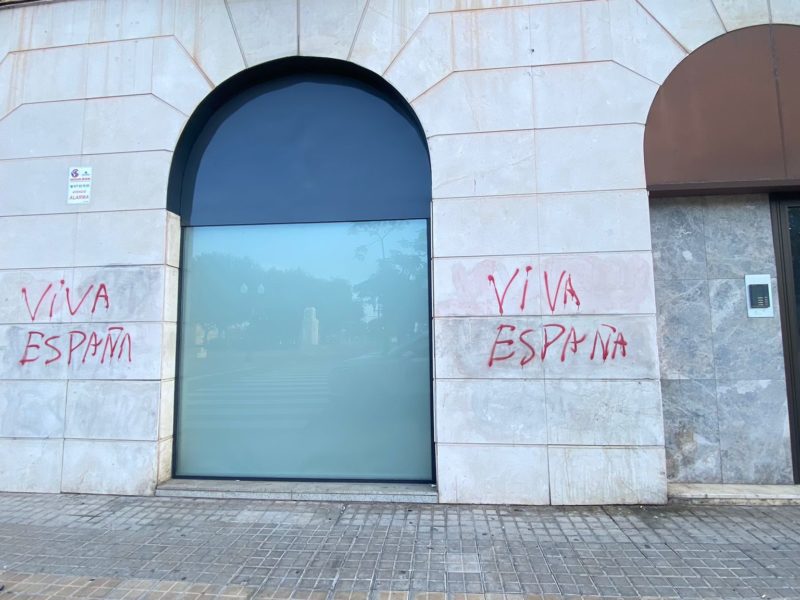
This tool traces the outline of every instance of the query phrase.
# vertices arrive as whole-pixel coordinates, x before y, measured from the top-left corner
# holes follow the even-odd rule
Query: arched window
[[[430,165],[424,133],[411,109],[398,93],[377,75],[343,61],[294,57],[252,68],[221,85],[197,108],[179,142],[170,179],[169,208],[181,216],[183,228],[175,461],[175,475],[246,478],[432,481],[429,259]]]

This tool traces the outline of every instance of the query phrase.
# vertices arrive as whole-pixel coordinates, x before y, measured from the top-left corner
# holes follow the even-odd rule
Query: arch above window
[[[250,68],[222,84],[202,102],[187,125],[178,144],[170,180],[168,209],[180,215],[185,226],[355,221],[429,218],[431,191],[430,162],[423,128],[404,98],[378,75],[351,63],[333,59],[290,57]]]

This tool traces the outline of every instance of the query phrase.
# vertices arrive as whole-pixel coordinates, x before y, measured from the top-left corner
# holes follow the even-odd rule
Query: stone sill
[[[670,483],[668,487],[669,503],[678,504],[735,505],[800,505],[800,485],[760,485],[738,484],[696,484]]]
[[[436,486],[431,484],[387,483],[302,482],[288,481],[252,481],[230,480],[178,479],[172,479],[158,485],[155,496],[164,497],[215,498],[226,499],[283,500],[306,501],[419,503],[438,503],[438,496]]]

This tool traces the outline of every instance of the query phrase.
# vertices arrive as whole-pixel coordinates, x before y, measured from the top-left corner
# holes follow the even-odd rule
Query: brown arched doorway
[[[764,25],[735,31],[718,37],[692,53],[672,71],[654,99],[645,129],[645,161],[650,203],[668,470],[669,479],[676,482],[739,483],[788,483],[800,481],[800,286],[800,227],[800,26]]]

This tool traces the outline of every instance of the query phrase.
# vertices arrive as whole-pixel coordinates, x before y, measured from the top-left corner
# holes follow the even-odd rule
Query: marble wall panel
[[[657,280],[655,286],[656,294],[658,332],[658,342],[661,372],[661,376],[666,379],[712,379],[716,377],[714,359],[715,353],[712,329],[712,317],[709,299],[708,282],[704,279],[678,279],[674,280]]]
[[[168,211],[166,214],[166,264],[176,268],[180,267],[181,237],[181,225],[180,216]]]
[[[725,28],[711,0],[639,0],[640,4],[688,51],[692,51],[712,39],[725,33]]]
[[[124,379],[145,380],[160,379],[162,368],[162,330],[165,326],[160,323],[46,324],[37,323],[28,325],[0,325],[0,379]]]
[[[597,190],[637,189],[645,186],[643,162],[643,125],[627,124],[538,130],[536,134],[536,158],[537,188],[540,193],[565,192]]]
[[[169,0],[95,0],[92,5],[89,41],[94,42],[122,39],[151,37],[171,33],[174,27],[175,11],[175,3]]]
[[[727,31],[759,24],[769,23],[770,17],[769,0],[713,0],[717,11],[724,24]]]
[[[534,131],[529,131],[501,132],[440,136],[429,139],[432,166],[433,194],[435,198],[480,196],[491,195],[530,194],[536,191],[536,164],[534,158]]]
[[[347,58],[351,50],[358,27],[367,4],[367,0],[341,0],[337,2],[331,2],[327,0],[298,0],[299,6],[299,54],[309,56],[322,56],[343,59]]]
[[[437,484],[440,502],[449,503],[530,504],[548,504],[550,500],[547,469],[547,448],[543,446],[458,445],[437,444],[439,480]]]
[[[173,449],[173,440],[171,437],[158,441],[158,452],[157,479],[158,483],[162,483],[168,480],[172,477]]]
[[[539,207],[538,213],[540,250],[543,253],[598,252],[610,251],[651,250],[647,190],[630,190],[580,193],[542,194],[537,196]]]
[[[723,483],[777,483],[788,484],[793,482],[790,449],[790,442],[785,381],[781,380],[726,381],[721,379],[718,384],[718,397],[722,477]]]
[[[525,68],[457,72],[451,74],[415,100],[412,105],[421,121],[426,124],[427,135],[527,129],[534,129],[533,109],[534,105],[530,68]]]
[[[61,491],[69,493],[95,493],[129,495],[152,495],[157,477],[157,442],[121,441],[105,441],[71,440],[64,440],[63,472],[62,476]]]
[[[129,440],[156,440],[158,435],[158,414],[161,386],[159,381],[69,381],[67,397],[65,438]]]
[[[432,206],[432,252],[434,257],[456,257],[502,255],[521,255],[539,253],[538,201],[535,196],[513,196],[509,197],[488,197],[441,199],[435,201]]]
[[[436,382],[436,426],[438,443],[547,444],[547,421],[544,382],[524,380],[444,380]]]
[[[796,24],[800,23],[800,5],[794,0],[770,0],[770,5],[772,22],[776,23],[791,24]]]
[[[42,156],[76,155],[82,153],[82,127],[85,103],[84,99],[75,101],[47,102],[20,106],[0,120],[0,159],[24,158]]]
[[[247,65],[251,66],[279,58],[296,54],[298,49],[297,17],[298,19],[297,0],[272,0],[268,3],[261,0],[228,0],[231,17]]]
[[[719,422],[717,407],[716,380],[670,380],[666,379],[661,382],[666,443],[667,469],[667,477],[671,481],[692,483],[696,482],[715,483],[722,481]]]
[[[464,316],[537,315],[542,314],[539,285],[542,277],[537,256],[512,256],[507,257],[457,258],[434,259],[433,273],[434,297],[434,316]]]
[[[730,197],[707,197],[704,202],[704,222],[708,275],[709,279],[743,278],[745,274],[766,273],[775,276],[776,272],[770,210],[767,195],[754,195],[750,196],[738,196],[732,201]]]
[[[154,40],[150,38],[111,43],[93,44],[87,47],[87,55],[88,71],[86,83],[86,97],[98,97],[148,93],[152,90],[154,50]]]
[[[86,100],[86,107],[82,151],[88,154],[161,150],[172,151],[175,147],[179,135],[186,121],[185,115],[165,102],[151,95],[138,95]],[[120,115],[136,115],[136,118],[120,118]],[[68,154],[80,153],[74,151],[60,152]]]
[[[167,322],[177,322],[178,318],[179,292],[179,269],[167,265],[164,269],[165,282],[164,282],[163,315],[163,320]]]
[[[64,407],[66,395],[66,381],[0,381],[0,437],[27,438],[59,438],[64,436]]]
[[[383,73],[397,54],[408,41],[428,14],[428,3],[424,0],[369,0],[350,54],[349,59],[378,73]]]
[[[146,267],[115,267],[0,271],[0,322],[10,324],[81,322],[162,321],[162,299],[164,292],[164,267],[150,266]]]
[[[709,281],[710,303],[716,377],[720,379],[784,379],[783,345],[780,327],[779,307],[775,301],[775,316],[771,318],[751,318],[747,317],[744,279],[719,279]],[[776,283],[772,281],[773,300],[777,300]]]
[[[26,492],[57,493],[60,489],[63,440],[57,439],[0,439],[0,489],[9,492]]]
[[[16,105],[30,103],[80,99],[85,97],[87,92],[87,77],[89,50],[86,46],[65,46],[63,47],[12,53],[7,58],[18,79],[18,86],[16,90]]]
[[[608,3],[604,1],[590,0],[577,3],[549,3],[529,8],[531,35],[531,64],[538,65],[605,60],[611,58],[612,42],[610,36]]]
[[[613,57],[615,61],[656,83],[661,84],[677,64],[687,56],[687,52],[671,36],[636,0],[609,0],[610,22],[610,34],[612,39]]]
[[[163,264],[165,259],[165,247],[167,219],[167,210],[143,210],[102,213],[83,213],[77,216],[77,224],[75,252],[73,257],[66,257],[61,261],[71,259],[74,266],[126,265]]]
[[[653,201],[650,206],[652,247],[655,279],[707,279],[706,242],[704,220],[705,213],[703,201],[696,198],[681,198],[667,201]]]
[[[547,402],[547,415],[548,443],[559,445],[631,446],[640,445],[658,446],[664,444],[663,421],[658,381],[570,381],[548,380],[544,383]]]
[[[10,11],[17,16],[15,32],[18,32],[10,49],[25,49],[75,45],[88,43],[92,18],[92,8],[95,3],[90,0],[77,0],[73,2],[58,2],[37,4]]]
[[[553,65],[532,68],[535,128],[546,128],[625,123],[645,123],[649,109],[658,87],[655,83],[615,63],[609,61],[583,64]]]
[[[550,485],[552,503],[566,505],[605,504],[664,504],[667,498],[667,489],[664,465],[664,447],[599,448],[583,447],[562,447],[550,446],[548,450]]]
[[[574,1],[572,0],[430,0],[430,8],[432,12],[462,11],[504,7],[521,6],[557,2]]]
[[[180,45],[174,37],[154,39],[154,46],[152,68],[152,93],[157,97],[187,115],[191,115],[197,106],[211,90],[212,86],[189,54]]]
[[[454,41],[454,70],[466,70],[499,68],[531,65],[534,61],[531,35],[530,8],[509,8],[508,9],[454,13],[452,17]]]
[[[451,50],[453,42],[453,25],[450,15],[442,14],[428,16],[384,73],[384,77],[410,102],[449,74],[453,69],[453,58]],[[422,122],[424,129],[427,123]]]
[[[0,254],[0,269],[29,269],[55,267],[69,264],[74,253],[77,214],[57,214],[50,215],[0,217],[0,237],[3,241],[3,250]]]
[[[158,439],[172,438],[174,425],[174,411],[176,399],[175,394],[175,382],[173,378],[170,380],[162,380],[160,386],[158,417]]]

